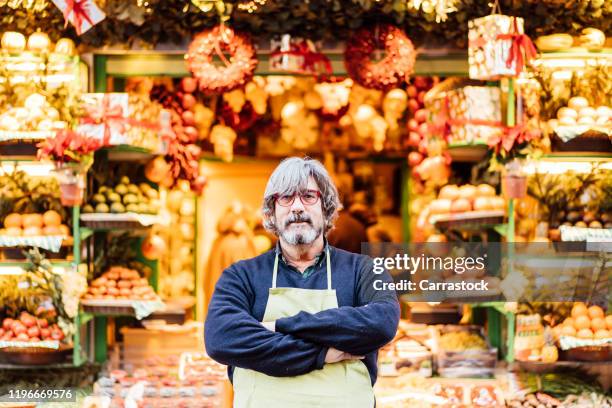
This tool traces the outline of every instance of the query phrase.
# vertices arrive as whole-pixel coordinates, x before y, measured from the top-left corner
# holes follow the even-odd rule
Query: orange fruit
[[[50,211],[46,211],[43,215],[43,221],[46,226],[59,226],[61,223],[61,217],[59,213],[53,210],[48,210]]]
[[[42,215],[38,214],[24,214],[22,217],[22,222],[24,229],[28,228],[29,227],[35,227],[42,228],[43,226],[43,219]]]
[[[587,316],[588,314],[588,310],[585,304],[581,302],[577,302],[573,307],[571,311],[571,315],[574,319],[575,318],[579,316]]]
[[[606,325],[608,330],[612,330],[612,315],[609,315],[605,317]]]
[[[591,323],[589,318],[588,317],[583,315],[584,316],[579,316],[574,319],[574,328],[578,331],[584,329],[588,329],[591,327]]]
[[[604,318],[604,312],[602,308],[596,305],[595,305],[588,307],[588,314],[591,319],[593,319],[597,317]]]
[[[574,327],[574,319],[570,317],[569,317],[564,320],[563,325]]]
[[[560,331],[561,335],[568,336],[574,336],[576,335],[576,331],[573,326],[564,325]]]
[[[599,330],[595,332],[594,337],[596,339],[606,339],[611,337],[611,335],[609,331],[607,330]]]
[[[16,213],[11,213],[6,217],[4,221],[4,225],[7,229],[10,228],[21,228],[22,226],[22,218],[20,214]]]
[[[591,320],[591,326],[590,326],[593,331],[596,332],[599,330],[606,330],[606,322],[603,318],[599,317],[596,317]]]
[[[579,330],[576,336],[577,337],[583,339],[592,339],[593,337],[593,332],[589,329],[582,329],[580,330]]]

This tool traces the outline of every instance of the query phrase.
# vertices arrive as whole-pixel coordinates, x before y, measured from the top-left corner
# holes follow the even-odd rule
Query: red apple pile
[[[0,327],[0,340],[7,341],[39,342],[46,340],[63,340],[65,336],[63,332],[56,323],[52,324],[47,318],[38,318],[24,311],[20,314],[18,319],[14,319],[9,317],[4,318],[2,322],[2,327]]]
[[[413,83],[407,87],[408,101],[408,109],[410,114],[410,118],[407,123],[408,134],[404,142],[405,147],[416,149],[408,154],[408,162],[411,167],[419,165],[427,155],[431,155],[428,151],[427,140],[430,133],[428,122],[429,118],[429,113],[425,107],[425,95],[433,86],[439,82],[439,77],[428,77],[418,76],[413,79]]]

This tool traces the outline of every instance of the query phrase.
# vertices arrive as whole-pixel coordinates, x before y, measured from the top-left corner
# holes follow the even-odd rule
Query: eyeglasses
[[[317,190],[307,190],[302,193],[298,193],[291,195],[275,195],[274,197],[276,201],[280,206],[287,207],[291,206],[294,203],[296,195],[300,197],[300,199],[303,205],[308,205],[308,206],[316,204],[321,196],[321,192]]]

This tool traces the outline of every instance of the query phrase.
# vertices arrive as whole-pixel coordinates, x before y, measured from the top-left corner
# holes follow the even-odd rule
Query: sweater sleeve
[[[396,334],[400,313],[397,297],[394,291],[386,290],[376,290],[375,287],[380,288],[380,283],[375,286],[375,281],[392,282],[392,278],[386,271],[381,275],[374,274],[372,260],[364,257],[360,264],[360,268],[356,291],[357,307],[346,306],[335,309],[330,309],[313,314],[301,312],[294,316],[280,319],[276,321],[276,330],[282,333],[293,335],[302,339],[338,349],[354,355],[364,355],[377,350],[393,339]]]
[[[223,272],[216,286],[209,308],[205,324],[205,342],[206,350],[210,357],[222,364],[255,370],[271,376],[283,377],[301,375],[323,367],[327,348],[289,335],[271,331],[263,327],[249,312],[249,299],[254,296],[244,273],[240,273],[234,265]]]

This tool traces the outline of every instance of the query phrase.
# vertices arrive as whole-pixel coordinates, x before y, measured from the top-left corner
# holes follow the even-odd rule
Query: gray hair
[[[321,201],[323,213],[325,220],[325,232],[327,232],[332,228],[341,205],[339,199],[338,192],[329,174],[323,165],[319,161],[308,158],[291,157],[283,160],[277,167],[269,178],[265,191],[262,209],[263,217],[263,225],[270,232],[279,235],[273,219],[275,208],[275,197],[278,195],[292,195],[298,192],[306,191],[309,177],[314,179],[321,193]]]

